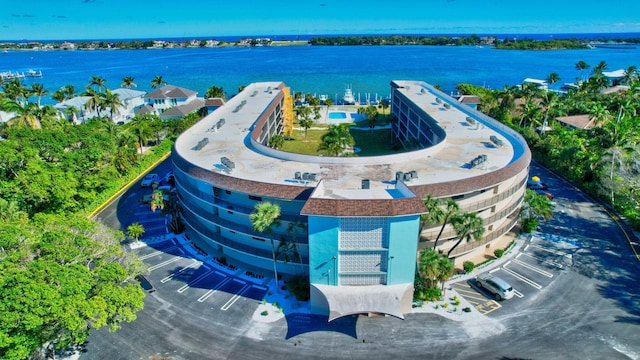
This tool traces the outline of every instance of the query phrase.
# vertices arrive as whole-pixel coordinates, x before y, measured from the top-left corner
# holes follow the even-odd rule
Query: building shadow
[[[336,319],[330,322],[328,320],[328,316],[317,315],[301,313],[292,313],[285,316],[288,329],[286,339],[289,339],[302,334],[316,332],[334,332],[343,334],[351,337],[357,340],[356,328],[358,316],[347,316]]]

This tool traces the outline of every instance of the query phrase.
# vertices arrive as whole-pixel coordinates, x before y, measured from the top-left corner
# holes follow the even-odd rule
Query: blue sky
[[[0,40],[39,39],[63,40],[219,36],[266,35],[373,34],[428,34],[432,33],[493,34],[627,32],[640,32],[640,0],[548,0],[526,1],[500,0],[409,0],[405,1],[319,0],[265,0],[219,1],[187,0],[178,1],[160,0],[151,1],[143,0],[7,0],[0,9]]]

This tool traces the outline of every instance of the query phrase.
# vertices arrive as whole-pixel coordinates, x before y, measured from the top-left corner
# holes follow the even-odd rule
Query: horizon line
[[[169,36],[147,37],[115,38],[81,38],[71,39],[67,38],[55,39],[0,39],[0,42],[26,42],[89,41],[126,41],[170,39],[200,39],[235,38],[239,39],[250,38],[256,38],[299,37],[309,39],[316,37],[364,36],[423,36],[427,37],[434,36],[446,36],[450,37],[457,36],[493,36],[497,37],[502,36],[521,36],[534,35],[539,36],[543,35],[556,36],[568,36],[591,35],[593,36],[628,35],[623,38],[634,38],[630,35],[636,34],[640,38],[640,32],[559,32],[555,33],[539,32],[527,32],[481,33],[477,32],[465,33],[446,32],[444,33],[353,33],[331,34],[299,34],[255,35],[210,35],[188,36]]]

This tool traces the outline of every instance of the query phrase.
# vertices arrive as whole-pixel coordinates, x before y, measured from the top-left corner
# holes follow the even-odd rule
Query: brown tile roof
[[[481,102],[479,97],[477,96],[467,95],[463,95],[457,100],[460,102],[464,104],[480,104]]]
[[[591,118],[590,114],[584,114],[580,115],[566,116],[558,117],[555,119],[565,124],[579,129],[588,130],[595,126],[595,122]]]
[[[205,106],[221,106],[225,104],[225,103],[224,99],[220,98],[207,98],[205,102]]]
[[[167,85],[155,90],[151,92],[144,96],[145,99],[155,99],[178,98],[187,98],[198,93],[197,92],[187,89],[171,85]]]
[[[417,196],[412,198],[392,199],[369,199],[365,200],[361,199],[355,200],[316,198],[310,198],[305,204],[301,211],[301,215],[319,215],[349,217],[359,217],[372,216],[376,217],[391,216],[396,216],[425,213],[426,209],[422,201]]]

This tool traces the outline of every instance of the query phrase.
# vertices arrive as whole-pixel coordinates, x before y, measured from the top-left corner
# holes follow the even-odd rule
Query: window
[[[249,199],[252,200],[258,201],[262,201],[262,197],[259,196],[249,195]]]

